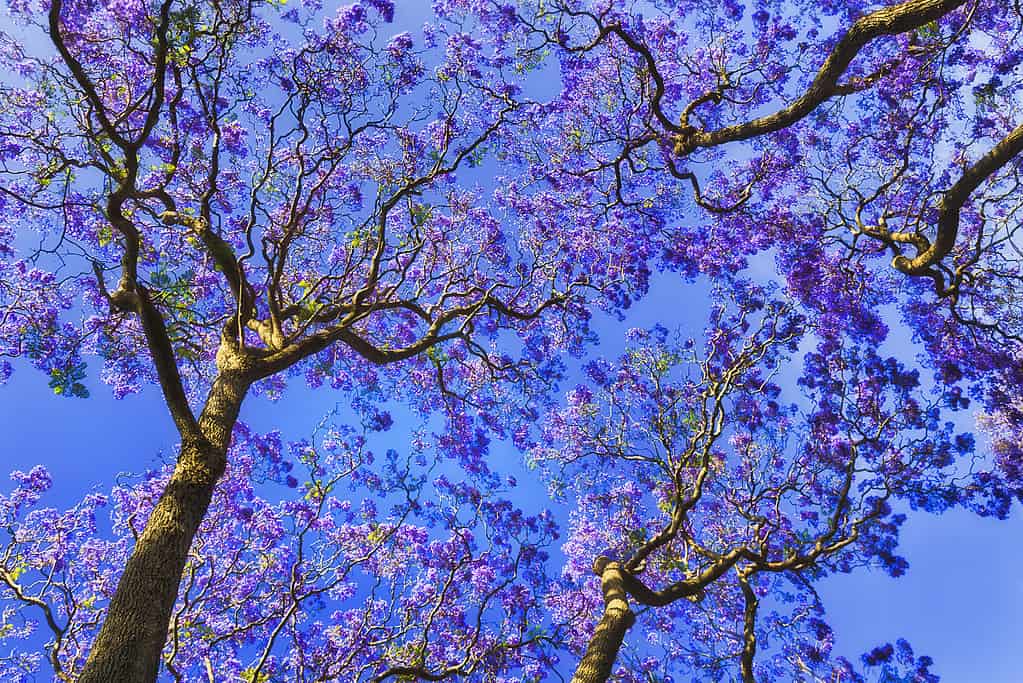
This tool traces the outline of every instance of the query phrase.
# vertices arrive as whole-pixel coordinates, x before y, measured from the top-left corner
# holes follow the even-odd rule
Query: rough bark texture
[[[214,384],[199,422],[200,439],[184,440],[174,472],[134,548],[110,605],[108,613],[80,678],[80,683],[150,683],[156,680],[171,613],[190,546],[210,503],[214,488],[226,465],[226,452],[247,384],[235,378],[221,376]]]
[[[626,633],[636,619],[629,606],[624,585],[624,573],[620,564],[600,557],[594,565],[594,570],[601,578],[605,606],[603,615],[572,678],[572,683],[606,683],[610,676]]]
[[[749,583],[749,575],[740,573],[739,583],[745,599],[744,618],[744,627],[743,646],[740,661],[740,669],[743,683],[756,683],[754,675],[754,661],[757,649],[756,626],[756,620],[758,605],[758,599],[755,592]]]

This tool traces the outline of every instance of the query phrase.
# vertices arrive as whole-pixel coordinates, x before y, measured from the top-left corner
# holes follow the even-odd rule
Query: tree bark
[[[594,572],[600,576],[605,606],[603,614],[572,679],[572,683],[605,683],[610,677],[627,630],[634,624],[635,617],[628,604],[628,598],[624,585],[624,573],[620,564],[601,557],[594,564]]]
[[[749,574],[739,572],[739,582],[745,600],[744,617],[743,646],[740,659],[740,670],[743,683],[756,683],[754,675],[754,660],[757,648],[756,625],[756,620],[758,605],[758,599],[755,592],[749,583]]]
[[[222,374],[214,382],[198,425],[201,438],[184,439],[174,471],[137,542],[124,570],[102,626],[80,677],[80,683],[150,683],[156,680],[172,611],[191,543],[209,506],[216,483],[225,470],[227,449],[242,401],[248,388],[248,381]]]

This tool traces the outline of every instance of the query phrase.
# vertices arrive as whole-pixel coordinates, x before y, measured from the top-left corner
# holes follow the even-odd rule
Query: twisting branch
[[[849,28],[832,50],[809,87],[800,97],[779,111],[741,123],[710,131],[702,131],[693,127],[683,117],[682,128],[675,140],[675,154],[683,156],[699,148],[713,147],[764,135],[781,130],[804,118],[827,100],[846,93],[849,89],[838,82],[851,63],[866,45],[880,37],[900,34],[918,28],[938,19],[966,4],[967,0],[908,0],[895,6],[881,9],[860,18]]]
[[[911,258],[900,254],[892,260],[893,267],[907,275],[928,276],[934,280],[936,292],[941,296],[952,295],[959,282],[950,283],[950,288],[945,287],[943,274],[935,268],[954,248],[958,233],[961,209],[976,189],[1014,159],[1023,149],[1023,123],[1012,131],[976,162],[967,168],[956,182],[944,193],[938,208],[937,234],[932,243],[922,236],[914,235],[901,240],[901,235],[891,233],[887,236],[894,241],[911,241],[917,250],[917,255]]]

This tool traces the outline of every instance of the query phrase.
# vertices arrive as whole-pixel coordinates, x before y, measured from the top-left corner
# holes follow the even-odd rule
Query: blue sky
[[[1018,683],[1021,679],[1016,648],[1023,626],[1023,545],[1023,522],[1017,517],[1007,522],[983,519],[961,511],[937,516],[914,512],[904,527],[902,549],[911,566],[907,576],[893,580],[882,572],[863,571],[826,580],[819,588],[836,633],[836,650],[851,657],[883,641],[905,636],[919,653],[935,657],[934,671],[950,682]],[[116,401],[93,376],[88,383],[93,395],[86,401],[55,397],[41,374],[20,363],[8,384],[0,388],[0,424],[5,438],[0,444],[0,470],[26,469],[44,463],[54,475],[55,486],[46,503],[57,506],[72,504],[90,489],[108,490],[119,472],[138,472],[155,463],[160,453],[173,456],[177,436],[156,387],[149,387],[143,394]],[[632,308],[625,324],[599,315],[595,326],[603,342],[593,353],[614,357],[621,350],[627,328],[660,323],[668,327],[681,326],[698,336],[704,324],[705,289],[684,284],[669,276],[658,276],[651,294]],[[289,439],[306,437],[341,397],[329,390],[308,391],[296,381],[284,401],[274,404],[260,397],[248,400],[241,417],[258,430],[281,429]],[[416,27],[428,14],[427,2],[401,2],[394,32]],[[516,469],[522,457],[507,444],[495,444],[495,456]],[[541,484],[521,479],[520,492],[539,491]],[[904,339],[892,351],[913,354]],[[576,384],[571,377],[561,389]],[[399,440],[403,430],[390,432]]]

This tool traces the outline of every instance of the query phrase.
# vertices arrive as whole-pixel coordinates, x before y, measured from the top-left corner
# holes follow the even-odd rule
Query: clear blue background
[[[1023,633],[1023,547],[1023,523],[1018,516],[1007,522],[978,518],[962,511],[936,516],[914,512],[904,527],[901,547],[911,566],[906,576],[895,580],[880,572],[862,571],[829,579],[818,587],[836,634],[836,652],[852,657],[882,642],[905,636],[919,653],[934,656],[936,672],[948,683],[1020,683],[1023,679],[1020,638]],[[93,395],[88,401],[59,398],[46,386],[46,377],[20,363],[10,381],[0,389],[0,474],[42,463],[50,469],[56,485],[44,502],[56,506],[71,505],[89,490],[108,490],[118,473],[140,471],[175,453],[176,434],[156,387],[118,401],[92,377],[88,383]],[[666,276],[656,277],[651,294],[632,308],[625,323],[598,314],[594,324],[603,341],[592,353],[612,357],[621,352],[626,329],[660,323],[669,327],[682,326],[698,337],[705,321],[706,289]],[[309,391],[296,382],[283,401],[273,405],[264,399],[249,399],[243,407],[242,419],[259,430],[281,429],[287,438],[308,437],[321,418],[343,397],[328,390]],[[415,30],[429,14],[428,2],[402,2],[392,31]],[[495,443],[493,457],[506,460],[495,469],[519,469],[522,457],[507,444]],[[542,501],[542,484],[520,473],[520,496]],[[556,89],[556,74],[547,74],[540,90]],[[389,434],[402,441],[402,415],[394,414],[398,425]],[[906,340],[887,351],[913,354]],[[0,28],[10,29],[7,19],[0,16]],[[563,389],[576,383],[570,377]]]

